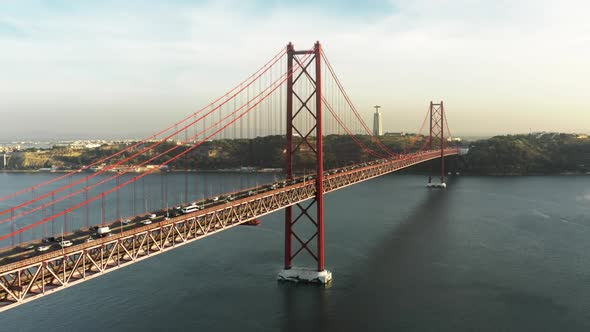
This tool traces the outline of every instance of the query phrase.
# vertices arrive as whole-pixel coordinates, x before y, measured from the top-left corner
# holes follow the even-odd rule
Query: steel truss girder
[[[0,312],[62,289],[75,285],[182,245],[228,229],[253,219],[303,202],[316,196],[316,186],[314,181],[307,181],[246,198],[186,215],[129,230],[112,236],[66,248],[62,251],[56,251],[0,266]],[[438,149],[416,154],[410,154],[402,159],[391,160],[382,164],[372,165],[325,176],[324,181],[324,194],[426,161],[439,158],[441,153]],[[444,156],[459,154],[457,149],[445,149]],[[310,239],[305,241],[298,239],[300,244],[309,243]],[[307,249],[301,247],[299,251]],[[314,234],[312,239],[318,235]]]

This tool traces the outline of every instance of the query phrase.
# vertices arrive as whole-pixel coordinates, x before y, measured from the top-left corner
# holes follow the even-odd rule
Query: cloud
[[[0,18],[0,37],[9,39],[26,38],[27,34],[25,30],[21,28],[18,24],[9,19],[5,18]]]

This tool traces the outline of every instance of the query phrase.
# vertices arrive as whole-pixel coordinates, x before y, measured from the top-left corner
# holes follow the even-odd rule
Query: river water
[[[277,213],[263,218],[259,227],[238,227],[162,254],[0,314],[0,331],[565,331],[590,331],[590,177],[578,176],[512,177],[455,177],[446,190],[427,190],[424,176],[388,175],[330,194],[326,198],[326,261],[335,278],[329,287],[280,283],[275,280],[283,259],[283,214]],[[2,192],[19,189],[30,175],[5,174],[0,177]]]

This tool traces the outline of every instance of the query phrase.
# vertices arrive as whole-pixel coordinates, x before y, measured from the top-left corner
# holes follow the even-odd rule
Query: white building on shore
[[[383,134],[382,121],[381,113],[379,111],[380,106],[374,106],[375,109],[373,127],[373,135],[376,136],[382,136]]]

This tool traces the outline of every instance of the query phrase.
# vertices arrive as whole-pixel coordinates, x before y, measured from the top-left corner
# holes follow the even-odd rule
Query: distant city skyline
[[[457,136],[481,136],[548,131],[590,133],[587,90],[590,85],[590,22],[586,18],[590,3],[576,0],[556,2],[547,0],[498,2],[461,0],[449,1],[302,1],[296,2],[274,1],[270,5],[263,1],[151,1],[148,5],[137,2],[40,1],[3,1],[0,5],[0,109],[3,113],[0,140],[119,139],[146,137],[205,105],[251,73],[291,40],[297,47],[310,47],[317,40],[321,41],[345,87],[368,125],[372,123],[375,104],[382,105],[383,132],[417,131],[431,101],[444,101],[452,132]]]

